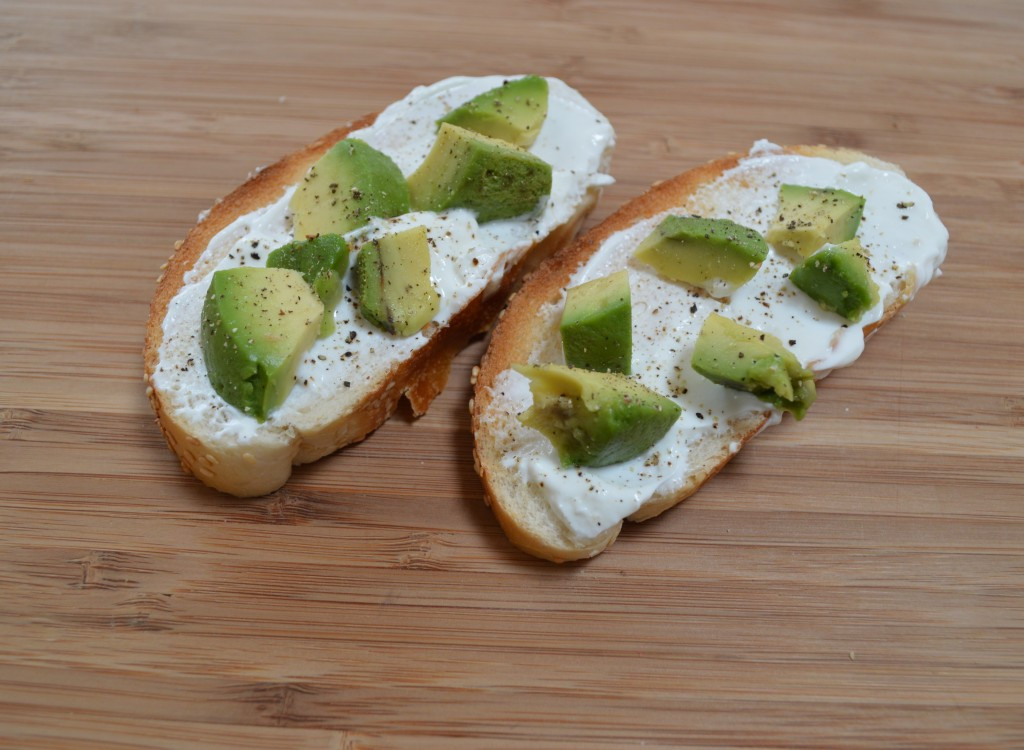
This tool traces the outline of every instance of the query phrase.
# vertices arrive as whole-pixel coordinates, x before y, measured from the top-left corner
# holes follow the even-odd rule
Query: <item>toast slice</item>
[[[924,191],[909,181],[897,167],[852,150],[803,146],[783,148],[761,141],[746,155],[721,158],[658,184],[628,203],[533,273],[515,295],[495,328],[483,361],[474,375],[475,395],[471,407],[476,468],[483,481],[487,501],[511,542],[526,552],[558,563],[597,555],[617,538],[624,519],[644,521],[678,504],[719,471],[758,432],[781,419],[782,412],[751,394],[716,385],[693,370],[691,363],[695,340],[704,320],[714,311],[777,337],[820,379],[833,368],[848,365],[862,352],[864,340],[908,302],[920,287],[938,275],[949,237]],[[599,468],[562,467],[551,443],[539,432],[523,425],[517,417],[533,403],[528,380],[510,368],[515,364],[564,363],[558,326],[568,288],[627,268],[632,292],[632,378],[683,407],[683,415],[657,444],[630,461]],[[824,310],[787,280],[796,260],[773,249],[755,276],[728,298],[717,300],[698,288],[660,278],[652,268],[633,257],[638,245],[670,214],[729,219],[764,234],[776,213],[781,183],[844,188],[867,199],[857,236],[869,256],[881,299],[856,325]]]
[[[442,298],[441,310],[432,323],[414,336],[400,337],[378,330],[361,315],[348,282],[344,298],[332,312],[336,331],[314,343],[297,369],[295,387],[263,423],[227,403],[212,389],[198,341],[202,305],[213,270],[241,265],[262,266],[269,251],[294,239],[288,198],[315,162],[337,142],[347,137],[359,138],[390,157],[407,179],[423,161],[434,142],[437,120],[460,105],[509,79],[492,76],[477,78],[452,78],[414,91],[379,114],[356,120],[255,174],[206,213],[175,250],[160,276],[150,312],[144,354],[147,394],[163,433],[185,469],[211,487],[238,496],[257,496],[276,490],[289,478],[293,465],[310,462],[364,437],[385,421],[404,395],[419,416],[446,384],[452,359],[474,334],[487,329],[524,272],[573,238],[604,187],[615,135],[607,119],[577,92],[557,79],[549,79],[548,115],[529,151],[552,165],[552,190],[533,214],[479,224],[470,209],[413,212],[391,219],[371,219],[370,224],[346,234],[353,265],[359,246],[388,233],[424,224],[431,231],[432,279]]]

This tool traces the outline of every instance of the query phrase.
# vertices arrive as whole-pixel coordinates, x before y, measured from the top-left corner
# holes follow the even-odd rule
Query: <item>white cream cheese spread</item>
[[[379,378],[422,346],[461,309],[481,292],[496,289],[504,272],[534,244],[571,219],[590,192],[613,181],[604,172],[615,136],[611,124],[576,91],[557,79],[549,79],[549,112],[530,152],[550,163],[553,171],[551,196],[536,214],[478,225],[474,212],[467,209],[411,213],[392,219],[373,219],[369,225],[346,235],[353,262],[362,244],[387,233],[425,225],[431,248],[431,281],[440,296],[440,312],[424,331],[406,338],[383,333],[359,316],[350,291],[332,312],[337,330],[313,344],[298,369],[295,388],[263,424],[223,401],[211,387],[203,361],[199,335],[202,307],[212,271],[240,266],[265,266],[267,253],[294,239],[288,205],[295,186],[287,187],[275,202],[240,217],[214,236],[171,303],[163,323],[163,339],[152,383],[169,411],[193,433],[268,448],[293,440],[294,434],[318,427],[323,418],[319,405],[329,396],[337,407],[353,406],[381,385]],[[350,133],[391,157],[407,178],[421,163],[435,141],[435,120],[475,96],[500,85],[508,78],[491,76],[475,78],[457,77],[415,89],[407,97],[385,109],[370,127]]]
[[[770,412],[769,424],[777,423],[782,414],[753,395],[714,384],[691,369],[693,346],[705,319],[714,311],[777,337],[819,378],[854,361],[864,349],[864,328],[878,321],[896,296],[910,296],[938,274],[949,236],[926,193],[898,172],[859,162],[846,165],[829,159],[787,154],[763,140],[735,167],[702,188],[679,208],[653,216],[613,235],[571,277],[569,288],[628,267],[633,310],[633,378],[656,392],[672,398],[684,408],[681,417],[657,445],[630,461],[595,469],[562,468],[552,444],[540,433],[522,425],[515,417],[533,403],[527,378],[509,369],[497,376],[486,418],[496,420],[505,434],[503,465],[516,471],[529,490],[543,496],[570,532],[580,539],[591,539],[628,516],[653,497],[670,496],[685,486],[703,441],[726,435],[729,421]],[[825,310],[787,280],[794,262],[772,250],[756,275],[725,300],[716,300],[685,285],[668,282],[632,257],[638,245],[669,214],[726,218],[765,233],[776,211],[778,190],[781,183],[844,189],[867,199],[857,236],[870,257],[873,278],[879,286],[880,302],[855,325]],[[533,353],[530,363],[563,362],[558,328],[563,302],[542,307],[536,324],[545,329],[544,348]],[[734,440],[728,447],[733,454],[741,447]]]

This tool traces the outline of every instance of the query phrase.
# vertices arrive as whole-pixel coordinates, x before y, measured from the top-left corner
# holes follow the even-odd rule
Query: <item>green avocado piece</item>
[[[342,297],[341,281],[348,268],[349,249],[344,237],[336,234],[324,234],[309,240],[290,243],[274,250],[267,257],[267,268],[287,268],[299,271],[317,294],[324,305],[325,312],[319,333],[321,337],[328,335],[334,330],[333,310]]]
[[[808,256],[827,243],[837,244],[854,238],[862,217],[865,202],[864,198],[843,190],[834,188],[817,188],[783,183],[779,190],[779,208],[771,227],[765,236],[768,242],[778,250],[795,252],[801,256]]]
[[[711,219],[670,215],[640,244],[635,254],[636,259],[652,266],[659,275],[671,281],[680,281],[702,288],[716,298],[727,297],[756,274],[767,255],[768,247],[759,232],[726,219]]]
[[[878,287],[871,277],[868,259],[858,240],[854,239],[841,244],[824,248],[806,259],[792,270],[789,276],[791,282],[817,302],[824,310],[834,312],[851,322],[858,322],[864,313],[874,307],[879,301]]]
[[[532,145],[540,131],[546,117],[548,108],[548,84],[545,78],[533,75],[506,82],[500,86],[483,93],[456,108],[437,121],[438,125],[448,123],[526,148]]]
[[[241,267],[214,272],[202,311],[200,336],[202,349],[211,385],[224,400],[262,422],[271,410],[284,400],[294,384],[294,375],[303,354],[316,339],[324,312],[324,305],[299,271],[281,268]]]
[[[534,404],[518,418],[526,426],[540,431],[554,446],[564,467],[573,466],[600,467],[628,460],[642,454],[661,439],[681,414],[681,407],[673,401],[654,392],[619,373],[600,373],[553,364],[543,365],[513,365],[513,369],[529,378]]]
[[[412,206],[415,210],[442,211],[449,208],[465,207],[475,211],[479,223],[518,216],[536,209],[541,198],[551,193],[552,169],[550,165],[527,151],[500,140],[476,133],[448,123],[442,123],[434,146],[424,161],[408,180]]]
[[[698,336],[692,359],[692,368],[715,383],[731,388],[751,392],[762,400],[793,413],[799,421],[817,396],[812,372],[802,366],[795,356],[774,336],[743,325],[713,312],[706,320]]]
[[[590,281],[568,290],[560,325],[564,356],[568,365],[594,371],[609,371],[630,374],[632,341],[631,300],[628,271],[622,271]]]
[[[400,232],[386,235],[362,246],[357,255],[354,270],[354,291],[358,299],[363,317],[382,330],[405,337],[415,334],[434,318],[440,307],[440,296],[430,283],[431,261],[426,227],[420,226]]]
[[[298,240],[327,233],[344,234],[367,224],[372,217],[393,217],[409,212],[409,191],[403,175],[395,163],[386,155],[358,139],[348,138],[336,143],[312,166],[293,194],[289,205],[293,216],[294,237]]]

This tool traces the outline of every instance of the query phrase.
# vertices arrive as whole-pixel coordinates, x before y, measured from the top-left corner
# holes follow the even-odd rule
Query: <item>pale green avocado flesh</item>
[[[750,392],[762,400],[792,413],[798,419],[802,419],[817,395],[812,372],[802,366],[795,356],[774,336],[743,325],[714,312],[706,320],[698,336],[692,358],[692,366],[695,371],[719,385]]]
[[[627,270],[621,271],[568,289],[560,325],[560,330],[565,360],[568,365],[589,370],[630,374],[631,368],[632,334],[631,299]]]
[[[349,249],[344,237],[336,234],[325,234],[308,240],[289,243],[272,251],[267,258],[267,268],[288,268],[300,272],[316,293],[324,305],[325,312],[319,333],[321,337],[328,335],[334,330],[333,310],[341,299],[342,293],[341,281],[348,269]]]
[[[858,322],[865,312],[874,307],[879,301],[878,286],[871,277],[868,259],[858,240],[854,239],[841,244],[824,248],[806,259],[791,271],[789,278],[792,283],[817,302],[823,310],[836,313],[851,322]]]
[[[349,138],[338,142],[313,165],[297,187],[290,201],[295,238],[299,240],[323,234],[344,234],[365,225],[374,217],[389,218],[409,212],[409,192],[405,179],[396,164],[386,155],[358,139]]]
[[[400,232],[386,235],[362,246],[357,255],[354,270],[354,289],[363,317],[381,330],[404,337],[417,333],[435,317],[440,307],[440,297],[431,284],[430,276],[431,264],[427,231],[425,227],[420,226]]]
[[[476,133],[448,123],[442,123],[434,145],[424,161],[408,180],[412,209],[438,212],[452,208],[467,208],[476,212],[479,223],[515,217],[535,210],[543,197],[551,194],[552,168],[548,163],[522,149],[500,140]]]
[[[225,401],[262,422],[273,408],[281,404],[294,385],[294,375],[303,354],[316,339],[324,312],[324,305],[299,271],[281,268],[242,267],[214,272],[203,308],[200,333],[202,351],[211,385]]]
[[[715,297],[726,297],[754,276],[767,256],[768,247],[759,232],[726,219],[713,219],[670,215],[640,244],[635,254],[638,261],[651,265],[659,276],[671,281],[683,282],[703,289]]]
[[[548,107],[548,84],[546,78],[533,75],[507,81],[500,86],[485,92],[456,108],[437,121],[438,125],[448,123],[527,148],[535,141],[546,118]]]
[[[854,238],[862,217],[865,199],[847,191],[834,188],[817,188],[783,183],[779,190],[779,209],[765,238],[777,250],[794,253],[803,257],[810,255],[827,243],[838,244]]]
[[[599,467],[626,461],[643,453],[656,444],[679,418],[682,408],[673,401],[654,392],[619,373],[601,373],[552,364],[542,365],[512,365],[515,370],[529,378],[534,404],[518,418],[526,426],[540,431],[553,445],[563,466]]]

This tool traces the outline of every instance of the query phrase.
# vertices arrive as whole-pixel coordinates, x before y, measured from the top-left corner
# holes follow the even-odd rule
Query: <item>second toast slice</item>
[[[813,396],[813,381],[857,359],[867,338],[935,276],[945,255],[948,233],[933,211],[930,197],[897,167],[851,150],[804,146],[783,148],[759,141],[749,155],[719,159],[661,183],[627,204],[533,274],[510,304],[498,325],[476,377],[472,410],[476,463],[489,503],[510,540],[528,553],[558,562],[595,556],[615,540],[625,519],[642,522],[684,500],[724,466],[750,438],[782,417],[782,409],[750,392],[716,383],[693,368],[696,343],[707,321],[721,319],[761,340],[777,341],[796,371],[807,373],[806,390]],[[609,465],[582,465],[567,458],[524,414],[536,402],[524,365],[561,365],[565,361],[559,327],[568,289],[627,270],[632,292],[632,380],[677,404],[682,414],[659,441],[632,458]],[[637,250],[670,216],[726,219],[761,235],[781,226],[784,237],[794,236],[798,222],[779,215],[780,187],[793,183],[830,198],[841,193],[865,199],[855,238],[867,260],[878,300],[855,322],[843,318],[794,285],[788,275],[804,259],[780,241],[755,268],[756,273],[732,292],[715,296],[699,286],[669,279],[636,256]],[[562,393],[562,406],[572,402],[571,393]],[[801,416],[806,403],[789,409]]]

